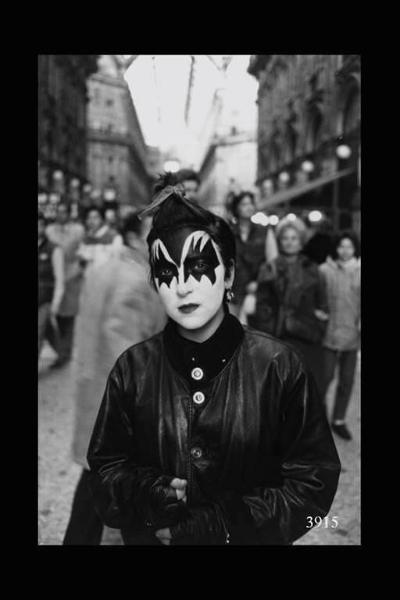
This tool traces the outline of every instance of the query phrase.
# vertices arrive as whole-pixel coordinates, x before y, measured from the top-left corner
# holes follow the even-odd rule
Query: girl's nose
[[[181,296],[185,296],[192,291],[192,286],[189,277],[185,282],[184,274],[182,268],[182,271],[180,270],[178,278],[177,293]]]

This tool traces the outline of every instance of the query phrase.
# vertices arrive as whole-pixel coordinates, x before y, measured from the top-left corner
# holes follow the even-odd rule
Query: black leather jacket
[[[92,473],[92,488],[98,509],[106,525],[121,529],[125,544],[160,544],[153,533],[158,526],[146,518],[141,506],[143,489],[166,476],[188,479],[187,503],[182,514],[202,521],[202,535],[188,527],[188,535],[171,543],[192,544],[289,544],[309,531],[310,517],[325,516],[330,508],[338,485],[340,463],[323,407],[314,387],[314,383],[295,351],[271,336],[242,326],[230,315],[221,329],[227,337],[233,319],[235,323],[229,339],[234,340],[228,360],[221,358],[221,367],[213,367],[210,377],[195,381],[177,366],[183,362],[179,356],[191,357],[187,350],[179,354],[170,324],[161,333],[128,349],[120,356],[110,374],[88,451],[88,460]],[[223,345],[219,333],[219,345],[214,346],[221,352]],[[195,398],[196,391],[205,395]]]

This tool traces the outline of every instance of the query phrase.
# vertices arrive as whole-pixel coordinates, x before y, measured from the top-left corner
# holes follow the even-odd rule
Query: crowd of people
[[[221,543],[233,538],[233,543],[289,543],[307,531],[297,524],[305,510],[320,515],[328,511],[336,489],[340,465],[330,431],[348,441],[352,437],[345,420],[354,380],[360,341],[360,246],[354,232],[334,232],[325,224],[313,236],[304,220],[283,218],[276,227],[257,225],[251,220],[257,209],[253,192],[244,190],[230,201],[228,222],[203,209],[198,201],[199,177],[194,171],[184,170],[161,180],[149,209],[140,215],[134,212],[119,220],[117,210],[88,207],[83,223],[71,221],[67,202],[58,203],[55,223],[47,223],[41,213],[38,218],[39,329],[39,356],[45,339],[58,355],[51,368],[60,368],[72,359],[71,373],[75,406],[73,458],[82,468],[63,544],[100,544],[104,524],[120,529],[125,543]],[[239,410],[248,427],[247,433],[227,415],[209,416],[210,422],[201,425],[190,454],[199,453],[199,481],[188,481],[179,458],[184,443],[183,417],[168,405],[170,395],[194,394],[194,427],[205,396],[220,377],[217,397],[228,393],[238,396],[252,392],[251,407]],[[227,438],[223,443],[229,465],[217,460],[210,473],[201,466],[202,427],[213,428],[218,421]],[[286,430],[271,412],[268,426],[259,422],[263,387],[274,390],[285,409],[280,416],[297,441],[285,437]],[[160,460],[171,476],[133,462],[127,449],[132,442],[138,457],[149,461],[156,450],[149,437],[158,440],[162,430],[172,449],[159,448]],[[210,306],[210,326],[193,327],[190,315],[199,313],[191,304],[176,306],[193,292],[185,290],[189,280],[197,290],[194,296]],[[268,450],[278,463],[287,458],[284,485],[274,467],[250,449],[255,444]],[[128,388],[139,396],[138,423],[132,424],[125,400]],[[326,396],[337,367],[338,375],[333,415],[327,415]],[[269,448],[268,428],[273,423],[282,433]],[[295,394],[310,411],[301,417],[301,408],[287,404]],[[246,486],[254,491],[239,498],[227,491]],[[268,471],[269,486],[260,489],[260,468]],[[164,331],[164,343],[140,344]],[[134,492],[141,500],[133,511],[128,506]],[[249,356],[241,359],[237,348],[246,343]],[[206,508],[187,514],[188,502]],[[127,358],[125,351],[132,346],[140,349]],[[311,442],[316,453],[304,459]],[[311,480],[326,489],[319,495]],[[215,431],[210,433],[216,444],[222,443]],[[135,523],[143,517],[144,531]],[[146,390],[151,407],[144,406]],[[235,427],[248,441],[239,440]],[[300,494],[300,507],[292,494]],[[159,397],[169,406],[161,408]],[[132,427],[138,436],[132,441]],[[124,461],[131,465],[130,476]],[[228,362],[232,372],[226,376]]]

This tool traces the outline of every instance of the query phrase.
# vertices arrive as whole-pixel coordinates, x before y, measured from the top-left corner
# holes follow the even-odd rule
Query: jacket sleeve
[[[106,525],[116,528],[140,529],[146,526],[169,524],[182,517],[186,510],[185,504],[181,501],[177,501],[176,494],[172,493],[169,484],[173,477],[163,473],[157,468],[141,465],[135,462],[134,451],[133,428],[124,405],[126,396],[120,364],[121,356],[109,376],[98,415],[95,423],[88,450],[87,459],[91,471],[90,486],[98,513]]]
[[[325,517],[329,511],[337,490],[341,465],[322,404],[315,389],[315,384],[301,364],[294,352],[290,359],[292,365],[286,381],[283,379],[281,406],[281,429],[280,433],[281,475],[282,485],[278,487],[258,487],[242,497],[228,492],[220,496],[220,505],[225,515],[227,527],[232,533],[232,537],[241,537],[241,531],[255,532],[260,544],[290,544],[310,530],[310,516],[314,525],[316,516]]]

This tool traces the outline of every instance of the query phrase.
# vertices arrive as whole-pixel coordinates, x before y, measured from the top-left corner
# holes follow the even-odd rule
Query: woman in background
[[[305,240],[305,225],[300,219],[293,220],[283,219],[275,230],[280,255],[261,268],[256,296],[256,307],[255,314],[249,318],[249,324],[290,344],[300,351],[308,367],[313,375],[319,391],[322,395],[322,341],[325,332],[328,316],[326,294],[323,279],[318,270],[318,266],[308,258],[300,254]]]
[[[241,310],[245,299],[248,294],[255,294],[257,287],[257,281],[260,267],[265,259],[266,237],[266,227],[251,222],[251,218],[255,213],[256,209],[254,193],[248,191],[244,191],[233,198],[230,209],[235,219],[232,229],[235,237],[236,251],[236,270],[235,279],[232,290],[233,296],[230,308],[231,312],[243,321]]]
[[[338,365],[338,380],[332,417],[332,428],[335,433],[346,440],[353,438],[346,425],[345,420],[353,386],[357,362],[357,356],[360,344],[361,314],[360,310],[361,268],[359,257],[359,242],[355,234],[351,232],[344,232],[338,236],[335,241],[332,254],[319,269],[326,283],[329,315],[329,323],[323,343],[323,396],[326,401],[326,394]]]

